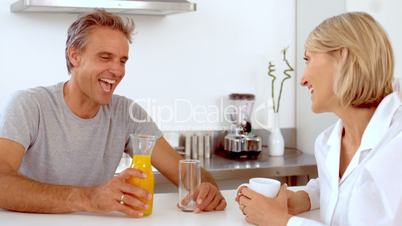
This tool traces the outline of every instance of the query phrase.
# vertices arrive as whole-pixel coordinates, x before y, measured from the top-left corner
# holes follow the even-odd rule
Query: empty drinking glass
[[[187,212],[191,212],[195,210],[196,206],[196,191],[198,187],[201,183],[201,179],[200,160],[185,159],[187,160],[180,160],[179,163],[179,203],[178,205],[181,210]]]

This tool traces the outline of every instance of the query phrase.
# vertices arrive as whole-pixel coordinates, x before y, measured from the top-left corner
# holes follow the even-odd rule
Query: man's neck
[[[100,105],[92,100],[86,95],[82,92],[80,88],[73,82],[71,80],[67,82],[66,82],[63,87],[63,92],[64,100],[72,112],[79,117],[85,119],[89,119],[95,117],[98,111],[99,111]]]

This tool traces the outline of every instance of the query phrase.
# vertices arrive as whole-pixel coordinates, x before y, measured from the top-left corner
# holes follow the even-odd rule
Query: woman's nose
[[[308,82],[307,81],[304,77],[305,76],[303,76],[300,81],[300,85],[303,86],[307,86]]]

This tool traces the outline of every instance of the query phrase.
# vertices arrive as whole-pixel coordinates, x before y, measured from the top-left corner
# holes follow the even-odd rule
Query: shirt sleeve
[[[131,134],[139,134],[156,136],[158,140],[163,135],[162,133],[156,124],[148,113],[138,104],[131,100],[129,102],[129,120],[128,125],[129,123],[129,129],[128,133]],[[131,149],[127,147],[131,146],[130,142],[131,142],[128,135],[125,150],[125,152],[131,156],[133,154]]]
[[[130,133],[139,134],[150,135],[157,136],[158,138],[162,136],[162,133],[152,118],[141,106],[136,103],[131,101],[129,109],[130,119]]]
[[[311,179],[307,184],[305,189],[303,189],[308,195],[310,200],[311,208],[310,210],[318,209],[320,206],[320,191],[319,182],[319,178],[315,179]]]
[[[39,116],[40,118],[38,102],[30,95],[29,91],[19,91],[13,95],[8,102],[0,119],[0,138],[3,138],[11,140],[21,144],[27,150],[30,145],[33,144],[36,139],[38,131],[39,123]]]

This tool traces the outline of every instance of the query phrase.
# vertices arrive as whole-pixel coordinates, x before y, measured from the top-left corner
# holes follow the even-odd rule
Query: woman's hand
[[[246,221],[253,224],[257,225],[266,226],[286,226],[288,221],[291,216],[288,212],[287,195],[287,185],[283,184],[276,198],[270,198],[260,194],[246,187],[241,187],[239,190],[239,196],[235,199],[239,202],[240,208],[246,217]]]

